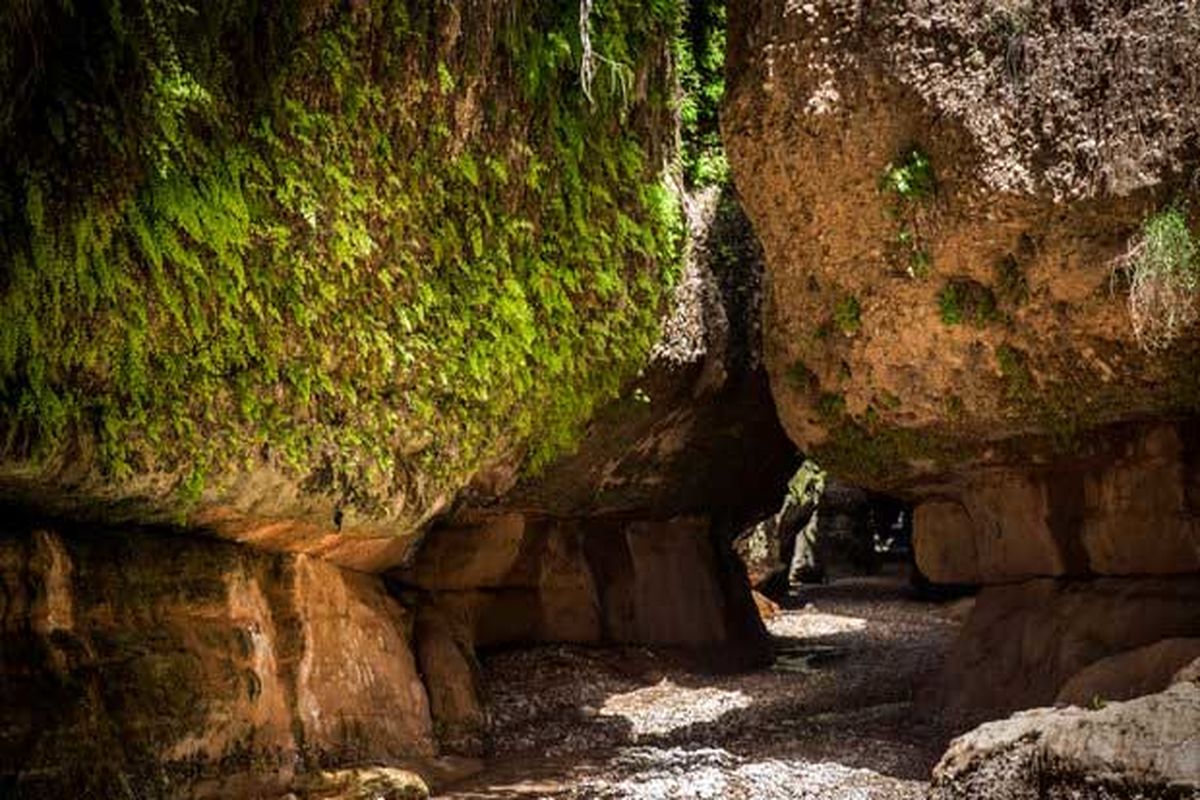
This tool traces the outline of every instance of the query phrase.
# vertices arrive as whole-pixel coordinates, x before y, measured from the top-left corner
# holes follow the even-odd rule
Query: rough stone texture
[[[1185,666],[1174,675],[1171,682],[1173,684],[1187,681],[1200,683],[1200,658],[1199,658]]]
[[[1115,431],[1086,449],[1038,469],[988,468],[973,470],[923,489],[930,497],[915,508],[914,541],[919,566],[930,579],[942,582],[1004,582],[1037,576],[1174,574],[1200,571],[1200,472],[1194,453],[1195,425],[1151,425]]]
[[[297,773],[320,764],[387,763],[432,756],[435,748],[426,695],[409,648],[409,617],[375,577],[347,572],[319,560],[259,555],[230,544],[156,532],[33,528],[11,522],[0,539],[0,794],[7,796],[201,797],[252,796],[284,788]]]
[[[411,521],[398,527],[393,522],[365,517],[343,507],[337,497],[305,492],[295,478],[265,466],[240,475],[230,486],[211,490],[203,502],[190,509],[179,501],[169,480],[137,476],[117,488],[85,480],[73,484],[71,476],[48,479],[39,476],[7,473],[0,477],[0,503],[34,508],[43,516],[66,518],[105,526],[161,524],[174,526],[182,522],[203,532],[272,552],[307,554],[354,570],[380,572],[404,562],[418,541],[419,528],[447,507],[449,497],[436,497]]]
[[[1085,706],[1096,701],[1121,701],[1162,691],[1178,680],[1185,667],[1200,658],[1200,638],[1173,638],[1104,658],[1092,663],[1070,678],[1058,693],[1055,703]]]
[[[1098,580],[1089,581],[1033,580],[1018,584],[985,587],[978,596],[972,611],[946,661],[941,674],[929,689],[924,702],[941,714],[975,720],[992,718],[1024,708],[1050,705],[1073,676],[1103,659],[1167,639],[1200,637],[1200,582],[1193,577]],[[1126,696],[1137,687],[1139,676],[1131,674],[1108,689],[1116,696]]]
[[[993,800],[1061,800],[1084,797],[1100,800],[1192,800],[1200,794],[1200,683],[1179,683],[1163,692],[1091,711],[1073,707],[1062,709],[1036,709],[1019,713],[1005,720],[988,723],[956,739],[934,770],[930,800],[962,800],[986,797]]]
[[[1200,78],[1200,7],[1162,0],[1139,3],[1007,3],[975,1],[807,2],[731,2],[727,100],[721,122],[735,180],[763,247],[768,274],[763,350],[781,421],[795,443],[836,474],[875,487],[922,487],[930,478],[974,464],[1031,464],[1054,451],[1052,440],[1088,441],[1087,431],[1103,424],[1196,410],[1192,334],[1171,351],[1149,356],[1134,344],[1124,296],[1110,287],[1111,266],[1147,213],[1192,190]],[[886,168],[914,145],[928,153],[938,182],[935,196],[906,210],[879,185]],[[942,322],[938,296],[952,281],[991,297],[996,309],[977,324]],[[905,227],[931,259],[928,277],[912,278]]]
[[[0,497],[41,506],[47,514],[114,523],[185,522],[276,549],[311,553],[360,569],[380,570],[402,562],[413,535],[443,511],[476,473],[518,472],[532,449],[564,439],[638,371],[649,351],[675,258],[669,206],[648,202],[679,137],[671,105],[673,14],[647,12],[629,0],[604,37],[621,50],[621,88],[607,84],[585,99],[576,66],[540,60],[530,42],[577,33],[576,13],[520,2],[395,3],[386,8],[318,0],[267,7],[251,1],[211,9],[201,26],[183,5],[114,15],[95,5],[4,6],[0,22],[0,175],[5,355],[0,364]],[[243,181],[224,166],[249,159],[260,168],[255,181]],[[38,133],[62,114],[71,118],[71,136]],[[90,277],[58,285],[65,265],[86,269]],[[571,147],[563,145],[562,126],[539,124],[551,112],[571,128]],[[547,181],[508,181],[544,164]],[[166,72],[177,89],[166,104],[158,93]],[[113,54],[103,70],[82,67],[100,52]],[[327,126],[317,138],[298,133],[319,119]],[[587,203],[587,224],[564,210]],[[541,280],[526,265],[554,262]],[[12,279],[33,258],[29,281]],[[257,135],[263,119],[271,119],[272,137]],[[388,154],[366,152],[366,142],[378,142]],[[537,90],[512,75],[536,75]],[[460,281],[448,264],[469,265]],[[516,214],[534,226],[503,224]],[[346,282],[352,269],[373,278]],[[489,268],[500,251],[507,268]],[[489,327],[488,336],[455,337]]]

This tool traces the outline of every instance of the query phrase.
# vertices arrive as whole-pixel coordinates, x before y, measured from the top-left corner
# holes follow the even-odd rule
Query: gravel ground
[[[493,751],[484,772],[441,796],[448,798],[817,798],[824,800],[894,800],[923,797],[929,770],[943,750],[951,733],[913,713],[913,692],[936,669],[957,628],[944,608],[910,599],[897,578],[853,579],[806,590],[797,605],[769,623],[778,655],[772,668],[741,674],[710,674],[677,654],[642,648],[537,647],[492,654],[483,660],[494,734]]]

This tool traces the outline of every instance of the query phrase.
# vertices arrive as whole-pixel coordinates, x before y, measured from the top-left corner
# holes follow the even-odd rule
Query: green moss
[[[831,429],[828,441],[814,449],[813,457],[830,472],[852,479],[877,485],[886,485],[892,476],[903,473],[902,465],[925,460],[935,465],[951,464],[961,452],[962,443],[943,431],[933,430],[913,430],[886,426],[876,422],[858,421],[844,415]]]
[[[845,414],[846,408],[846,402],[844,396],[836,393],[824,392],[819,397],[816,404],[817,411],[825,421],[836,421]]]
[[[879,399],[880,404],[885,408],[891,410],[897,410],[902,404],[902,400],[897,395],[885,390],[882,393]]]
[[[982,327],[1001,318],[994,293],[989,288],[969,279],[955,279],[948,282],[939,293],[937,298],[940,318],[945,325],[954,325],[968,323],[976,327]]]
[[[788,366],[785,374],[789,384],[798,391],[805,392],[814,391],[819,388],[819,380],[816,374],[801,361],[797,359]]]
[[[847,336],[853,336],[861,328],[861,306],[857,298],[853,296],[845,296],[836,303],[834,310],[834,321],[838,328]]]
[[[656,139],[669,126],[668,75],[660,54],[679,24],[676,3],[599,2],[591,19],[593,46],[615,70],[644,75],[656,99],[634,103],[616,78],[597,80],[590,104],[578,85],[578,4],[518,3],[493,35],[444,53],[437,14],[427,3],[376,1],[369,9],[321,11],[308,2],[275,7],[230,0],[196,15],[180,4],[150,2],[134,11],[112,2],[42,7],[1,27],[0,87],[9,90],[0,109],[0,265],[0,392],[7,456],[46,463],[77,441],[93,441],[99,468],[114,481],[145,471],[175,471],[183,496],[198,497],[206,474],[234,469],[264,454],[364,510],[378,510],[389,496],[417,484],[431,495],[456,486],[478,465],[525,441],[535,468],[571,444],[584,420],[637,370],[655,337],[658,312],[677,268],[682,224],[677,201],[658,181]],[[463,127],[459,86],[485,85]],[[44,49],[35,65],[28,41]]]
[[[1009,403],[1025,404],[1033,401],[1036,395],[1037,387],[1027,364],[1027,357],[1025,353],[1007,344],[1001,344],[994,349],[995,358],[1004,383],[1004,396]]]

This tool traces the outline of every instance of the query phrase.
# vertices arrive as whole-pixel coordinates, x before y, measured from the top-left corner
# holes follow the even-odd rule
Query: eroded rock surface
[[[1200,684],[1185,681],[1159,693],[1089,711],[1075,707],[1025,711],[1005,720],[988,723],[955,740],[934,770],[930,800],[965,800],[984,797],[999,800],[1061,800],[1084,797],[1100,800],[1190,800],[1200,796]]]
[[[1198,443],[1196,426],[1163,424],[1105,431],[1101,438],[1038,469],[997,467],[974,470],[922,487],[928,497],[915,508],[914,532],[917,560],[923,572],[934,581],[996,583],[1041,576],[1184,574],[1200,571],[1200,472],[1194,450]]]
[[[1173,683],[1184,679],[1188,665],[1200,660],[1200,638],[1168,638],[1147,646],[1124,651],[1094,662],[1073,675],[1061,688],[1055,703],[1083,706],[1105,702],[1125,700],[1162,691]]]
[[[1200,636],[1200,581],[1190,576],[1167,579],[1100,579],[1086,582],[1035,580],[1012,585],[984,587],[933,689],[931,700],[940,713],[979,721],[1022,709],[1052,704],[1068,683],[1087,668],[1101,669],[1106,660],[1165,640]],[[1113,697],[1130,696],[1145,677],[1135,670],[1114,676],[1114,681],[1106,684]]]
[[[1192,330],[1173,349],[1152,355],[1136,346],[1122,291],[1112,284],[1113,265],[1146,215],[1189,191],[1197,158],[1187,143],[1196,131],[1200,10],[1164,0],[1143,3],[1021,4],[967,2],[797,2],[731,3],[728,95],[721,124],[736,182],[764,250],[769,279],[764,322],[765,358],[783,425],[801,448],[840,476],[877,487],[915,485],[939,473],[979,464],[1031,464],[1047,456],[1027,436],[1088,441],[1086,431],[1103,424],[1196,410]],[[888,171],[902,167],[914,151],[927,155],[931,182],[902,198],[885,187]]]

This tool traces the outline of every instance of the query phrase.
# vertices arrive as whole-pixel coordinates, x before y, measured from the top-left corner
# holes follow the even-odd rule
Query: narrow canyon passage
[[[958,605],[918,600],[897,568],[882,576],[845,579],[804,589],[767,623],[777,652],[772,666],[742,674],[714,674],[693,660],[645,648],[536,647],[498,651],[482,658],[494,747],[484,772],[438,796],[466,798],[920,798],[931,768],[945,748],[950,732],[917,712],[913,695],[938,667],[957,630]]]

